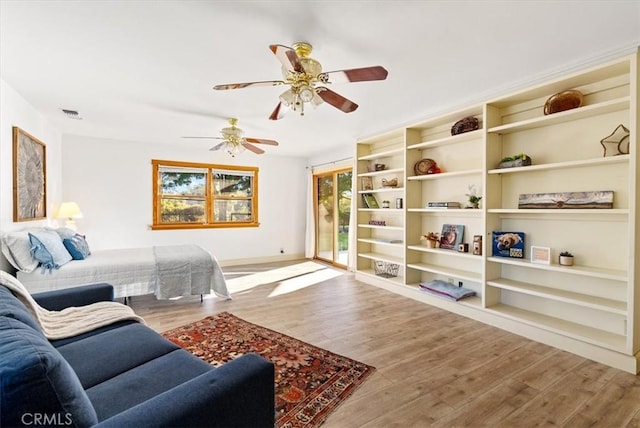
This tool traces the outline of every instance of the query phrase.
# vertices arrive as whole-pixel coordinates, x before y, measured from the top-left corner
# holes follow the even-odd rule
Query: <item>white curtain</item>
[[[358,198],[357,187],[357,179],[354,168],[352,172],[352,197],[349,224],[348,247],[348,261],[347,270],[351,272],[355,272],[357,255],[356,247],[357,217]]]
[[[311,259],[315,257],[315,211],[313,181],[313,168],[309,167],[307,171],[307,187],[306,210],[306,220],[305,243],[305,257]]]

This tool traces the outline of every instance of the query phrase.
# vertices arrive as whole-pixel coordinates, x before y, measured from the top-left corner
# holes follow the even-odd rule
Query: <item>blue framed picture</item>
[[[525,233],[521,232],[499,231],[492,231],[492,245],[493,251],[491,255],[501,257],[520,258],[524,258],[525,254]]]

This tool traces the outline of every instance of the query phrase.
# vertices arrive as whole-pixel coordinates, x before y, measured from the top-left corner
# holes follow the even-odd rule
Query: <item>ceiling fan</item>
[[[316,86],[335,83],[385,80],[389,72],[381,66],[323,72],[321,64],[309,56],[313,48],[309,43],[299,42],[290,47],[279,45],[270,45],[271,50],[282,64],[282,72],[284,80],[262,81],[242,83],[223,84],[214,86],[215,90],[237,89],[253,86],[269,86],[290,85],[288,89],[280,95],[280,101],[269,117],[272,120],[280,119],[283,113],[281,109],[282,105],[289,107],[294,111],[298,111],[304,116],[304,105],[309,102],[314,108],[325,102],[346,113],[350,113],[357,109],[358,105],[324,86]]]
[[[243,130],[237,127],[238,118],[230,118],[228,121],[231,126],[223,128],[220,131],[221,137],[207,136],[200,137],[196,136],[188,136],[182,138],[207,139],[219,139],[223,141],[209,149],[212,151],[223,149],[230,155],[233,157],[238,154],[247,149],[257,154],[261,154],[265,151],[251,143],[265,144],[266,145],[278,146],[279,143],[273,140],[243,137]]]

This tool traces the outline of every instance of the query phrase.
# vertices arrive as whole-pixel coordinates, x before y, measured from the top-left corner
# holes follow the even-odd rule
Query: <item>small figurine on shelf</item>
[[[479,208],[479,204],[482,198],[482,196],[478,196],[477,193],[478,193],[475,185],[469,185],[468,190],[469,188],[469,192],[465,195],[468,196],[469,200],[469,205],[465,208],[470,208],[477,209]]]
[[[572,266],[574,263],[574,258],[573,254],[567,251],[562,251],[559,255],[559,264],[565,266]]]
[[[432,248],[436,248],[438,245],[440,241],[439,234],[434,232],[429,232],[428,234],[424,235],[421,236],[421,240],[426,242],[427,247]]]

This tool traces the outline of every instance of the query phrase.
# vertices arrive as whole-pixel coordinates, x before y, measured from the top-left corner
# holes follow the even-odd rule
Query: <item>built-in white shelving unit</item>
[[[370,209],[359,200],[356,278],[362,281],[476,319],[636,374],[640,370],[638,359],[640,345],[640,291],[635,285],[640,273],[640,235],[638,149],[638,125],[640,121],[638,53],[415,124],[382,135],[357,142],[356,177],[372,179],[373,190],[358,189],[358,196],[373,195],[381,206],[383,200],[389,201],[390,208]],[[518,207],[519,195],[537,193],[586,192],[591,191],[614,191],[613,209],[524,209]],[[464,225],[464,243],[469,244],[469,252],[427,247],[420,237],[430,232],[441,232],[443,224]],[[493,231],[516,231],[525,233],[525,255],[521,259],[493,256],[491,239]],[[417,284],[438,279],[475,290],[476,297],[453,302],[422,293]],[[544,105],[551,95],[571,88],[584,94],[582,107],[544,115]],[[629,153],[606,156],[600,141],[622,123],[629,131]],[[500,159],[525,152],[533,160],[530,166],[499,168]],[[451,136],[451,126],[469,115],[478,119],[479,129]],[[417,162],[425,158],[436,160],[441,173],[420,175],[413,170]],[[530,246],[551,248],[550,264],[533,263],[530,258]],[[465,208],[470,185],[479,190],[482,197],[480,209]],[[429,201],[459,201],[463,208],[451,209],[428,208]],[[575,266],[562,266],[557,263],[560,250],[575,254]],[[473,236],[482,236],[481,254],[472,254]],[[380,266],[397,265],[397,275],[380,275]],[[388,188],[381,186],[381,179],[398,178],[398,187]],[[375,171],[375,165],[384,164],[386,169]]]

